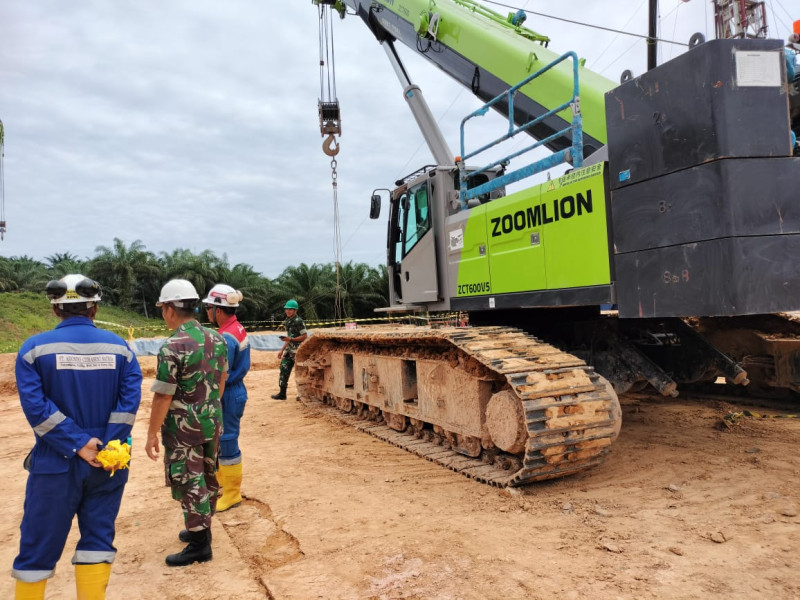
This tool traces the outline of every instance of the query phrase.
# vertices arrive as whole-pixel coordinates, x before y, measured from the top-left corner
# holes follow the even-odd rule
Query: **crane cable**
[[[332,24],[333,12],[330,5],[319,4],[320,97],[319,105],[320,130],[323,137],[327,135],[322,147],[325,154],[330,157],[333,198],[333,219],[334,237],[333,242],[336,283],[334,293],[334,314],[336,319],[344,319],[344,314],[341,281],[341,270],[342,250],[338,196],[338,177],[336,156],[340,148],[335,136],[341,134],[339,106],[336,93],[334,45]]]
[[[4,129],[1,119],[0,121],[0,241],[4,240],[4,235],[6,231],[5,208],[4,179],[4,168],[3,164],[4,154]]]
[[[593,29],[644,39],[648,39],[650,36],[615,29],[607,27],[555,16],[530,10],[524,10],[525,13],[550,19],[560,21]],[[487,4],[492,4],[513,10],[522,10],[515,6],[492,0],[484,0]],[[658,38],[655,40],[661,43],[673,44],[683,46],[687,46],[690,44],[667,39]],[[676,11],[677,7],[669,13]]]

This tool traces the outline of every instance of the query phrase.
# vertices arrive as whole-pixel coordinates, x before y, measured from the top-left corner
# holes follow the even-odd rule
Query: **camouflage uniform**
[[[219,443],[222,426],[222,411],[219,389],[221,380],[227,369],[227,347],[224,338],[213,330],[203,327],[194,319],[179,326],[162,346],[158,354],[156,380],[151,388],[153,392],[172,395],[173,399],[161,429],[164,454],[166,482],[171,487],[173,498],[181,502],[187,530],[194,531],[209,528],[215,509],[220,487],[216,477]]]
[[[286,347],[280,364],[279,383],[279,387],[284,388],[288,385],[288,380],[295,363],[295,354],[301,342],[289,342]],[[299,337],[307,333],[303,320],[296,314],[284,322],[287,332],[289,338]]]

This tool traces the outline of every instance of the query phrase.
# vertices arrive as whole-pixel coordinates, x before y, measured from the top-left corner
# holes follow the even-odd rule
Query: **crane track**
[[[500,487],[525,485],[530,482],[566,476],[593,467],[602,461],[619,430],[620,411],[616,396],[606,382],[581,360],[516,329],[505,327],[431,329],[427,328],[339,330],[319,330],[298,350],[296,375],[302,400],[323,402],[320,410],[351,426],[445,467],[481,482]],[[469,363],[468,371],[475,372],[474,362],[484,366],[481,375],[514,392],[521,403],[527,434],[524,451],[518,455],[483,453],[478,457],[466,456],[456,450],[421,438],[419,431],[400,432],[374,420],[379,415],[374,411],[344,412],[336,408],[337,400],[320,382],[319,372],[328,367],[324,355],[341,347],[375,355],[429,356],[433,354],[445,357],[447,348],[460,352],[459,363]]]

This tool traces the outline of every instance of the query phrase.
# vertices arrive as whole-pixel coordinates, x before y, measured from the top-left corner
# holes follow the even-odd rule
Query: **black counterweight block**
[[[711,316],[731,316],[800,310],[800,234],[794,234],[723,238],[616,255],[617,293],[620,318]]]
[[[790,125],[788,89],[782,40],[728,39],[709,41],[608,92],[606,96],[606,111],[611,188],[616,189],[668,173],[722,158],[791,156]]]
[[[720,160],[672,173],[612,191],[611,196],[614,247],[617,254],[729,237],[795,234],[800,232],[800,158],[750,158]]]

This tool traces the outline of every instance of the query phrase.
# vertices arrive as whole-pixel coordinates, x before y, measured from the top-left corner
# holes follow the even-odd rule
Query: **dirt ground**
[[[183,568],[166,568],[163,557],[182,548],[176,537],[183,523],[179,508],[163,484],[162,466],[147,459],[143,446],[149,416],[154,357],[141,358],[145,376],[142,404],[134,431],[131,475],[117,523],[117,555],[106,597],[114,599],[160,598],[165,600],[256,599],[642,599],[653,598],[800,599],[800,419],[744,420],[731,430],[715,428],[721,417],[735,408],[734,401],[666,399],[644,395],[623,397],[623,430],[606,463],[586,473],[509,492],[482,485],[318,414],[313,406],[270,400],[277,384],[276,354],[256,351],[247,383],[250,394],[240,440],[244,455],[244,505],[218,515],[213,525],[214,561]],[[7,476],[5,509],[0,514],[0,560],[8,575],[0,580],[0,598],[14,595],[10,567],[17,550],[26,476],[21,464],[34,439],[21,411],[13,382],[13,354],[0,358],[0,467]],[[71,558],[77,537],[76,525],[46,593],[49,599],[75,597]]]

